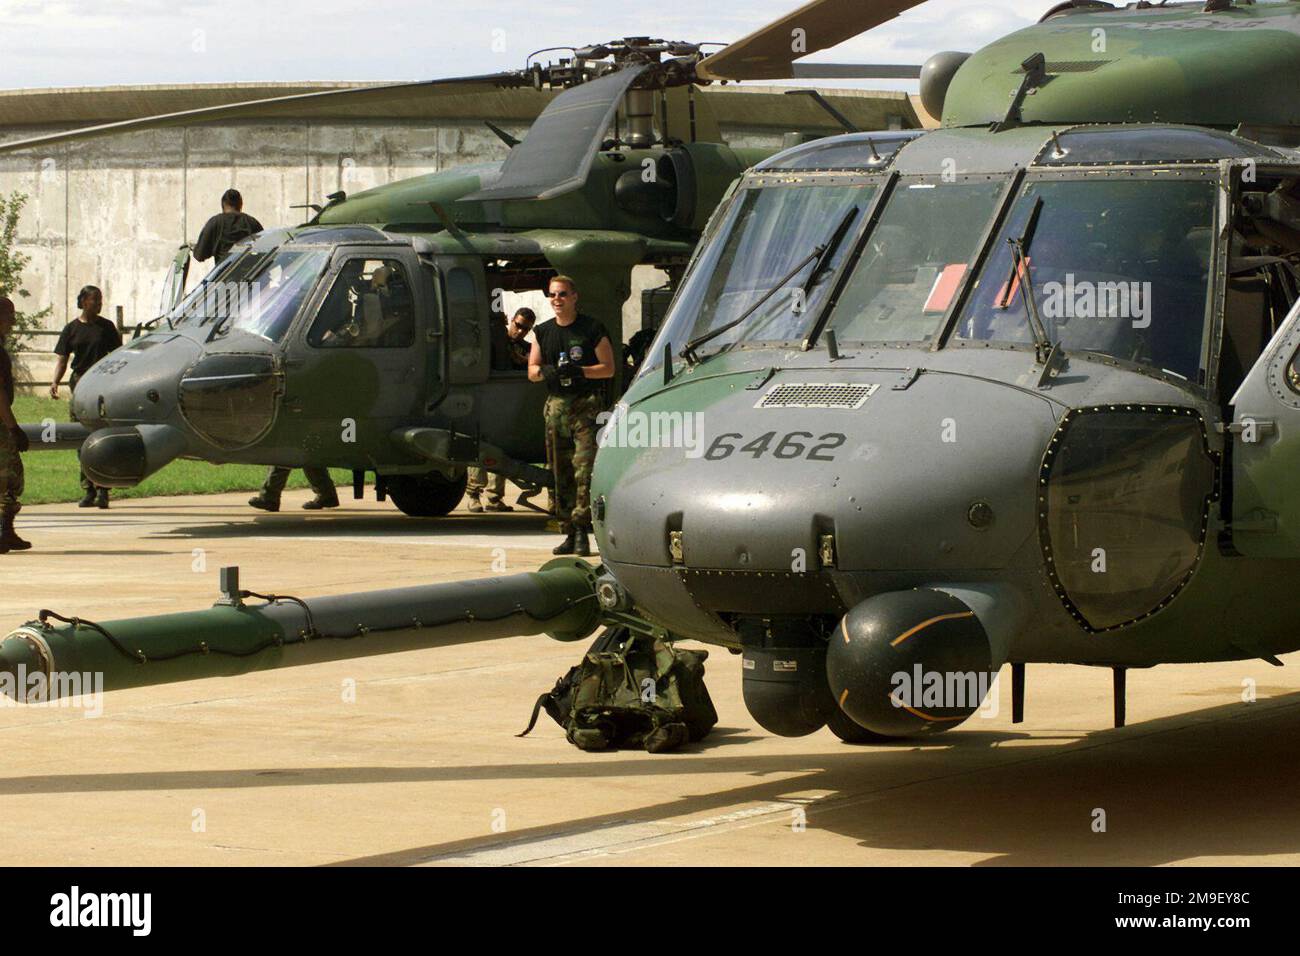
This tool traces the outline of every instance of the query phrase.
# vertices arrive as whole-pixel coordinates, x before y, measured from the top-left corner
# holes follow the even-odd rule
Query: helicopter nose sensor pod
[[[158,424],[144,424],[135,426],[99,429],[91,433],[82,445],[79,453],[82,469],[95,484],[105,487],[133,487],[181,455],[186,447],[186,436],[173,426]]]
[[[972,609],[952,595],[936,590],[922,588],[874,595],[854,607],[842,618],[838,633],[827,642],[825,674],[835,703],[860,726],[884,736],[909,736],[942,732],[970,717],[982,701],[997,669],[988,635]]]

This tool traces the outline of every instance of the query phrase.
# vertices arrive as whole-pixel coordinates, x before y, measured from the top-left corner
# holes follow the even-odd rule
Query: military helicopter
[[[484,465],[534,492],[549,483],[541,415],[544,392],[497,357],[505,294],[540,289],[557,271],[577,279],[584,310],[607,323],[613,342],[622,343],[621,315],[635,265],[657,266],[678,280],[707,218],[735,177],[773,150],[726,146],[698,87],[729,74],[696,71],[706,54],[700,44],[635,37],[571,50],[572,56],[544,64],[531,55],[526,69],[495,74],[283,97],[124,121],[3,144],[4,153],[117,133],[216,121],[307,115],[323,106],[381,104],[454,95],[559,90],[521,142],[496,129],[511,148],[505,162],[449,169],[348,196],[336,193],[303,227],[270,230],[240,244],[183,299],[189,250],[182,248],[166,287],[163,315],[139,336],[84,376],[72,406],[88,437],[67,428],[67,441],[32,446],[54,448],[79,442],[83,470],[104,487],[132,487],[177,457],[294,467],[312,465],[352,469],[355,495],[361,497],[366,471],[376,474],[376,493],[412,516],[444,516],[463,498],[467,465]],[[852,124],[831,106],[818,130]],[[858,67],[863,76],[899,75],[899,67]],[[917,123],[909,106],[903,123]]]
[[[1122,8],[1087,0],[1053,6],[1039,22],[974,52],[931,60],[923,90],[944,120],[936,131],[845,135],[787,149],[750,169],[714,214],[645,364],[607,424],[591,487],[601,566],[563,558],[527,575],[306,600],[252,596],[226,571],[221,604],[207,611],[94,625],[45,612],[0,643],[4,669],[105,671],[107,685],[129,686],[423,646],[449,638],[541,632],[574,641],[602,626],[709,643],[743,655],[744,698],[754,720],[773,733],[798,737],[825,726],[850,743],[946,732],[976,712],[991,674],[1011,664],[1013,721],[1023,720],[1028,663],[1072,663],[1113,669],[1116,725],[1123,725],[1126,669],[1166,663],[1266,659],[1300,648],[1292,623],[1300,606],[1287,585],[1300,564],[1300,156],[1300,4],[1142,3]],[[698,416],[698,441],[634,441],[636,422],[682,422]],[[838,10],[843,25],[874,16],[871,3]],[[775,24],[773,44],[788,35],[789,19]]]

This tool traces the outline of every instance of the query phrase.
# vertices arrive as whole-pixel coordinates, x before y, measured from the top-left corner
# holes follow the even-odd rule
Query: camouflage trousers
[[[597,415],[604,409],[600,394],[572,396],[548,396],[544,411],[548,462],[552,468],[555,479],[556,516],[565,534],[576,528],[591,529],[590,492],[591,474],[597,447]]]
[[[467,472],[467,493],[470,498],[476,500],[486,491],[486,496],[489,503],[496,504],[501,503],[505,492],[505,476],[480,467],[468,467]]]
[[[24,491],[24,470],[21,457],[8,430],[0,426],[0,515],[11,518],[21,510],[20,499]]]

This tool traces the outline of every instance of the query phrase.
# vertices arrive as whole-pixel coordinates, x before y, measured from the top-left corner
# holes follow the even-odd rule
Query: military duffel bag
[[[541,710],[545,710],[566,732],[567,739],[582,750],[640,747],[655,753],[669,751],[706,736],[718,720],[704,681],[704,663],[708,651],[676,648],[657,638],[618,628],[606,631],[588,651],[582,662],[559,679],[552,691],[539,697],[524,736],[532,730]]]

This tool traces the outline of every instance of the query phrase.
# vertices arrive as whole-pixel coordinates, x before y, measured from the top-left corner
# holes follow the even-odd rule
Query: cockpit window
[[[266,255],[246,251],[241,249],[222,260],[204,277],[203,281],[186,295],[164,318],[174,327],[193,321],[202,323],[223,317],[231,313],[226,292],[253,272],[266,260]]]
[[[706,244],[679,293],[650,354],[660,355],[666,341],[677,350],[688,342],[717,331],[719,333],[698,351],[700,355],[749,341],[784,342],[802,337],[852,244],[852,238],[878,186],[870,183],[824,185],[806,182],[742,189],[737,193],[712,239]],[[837,238],[819,265],[813,253]]]
[[[401,348],[414,344],[415,310],[411,283],[402,263],[389,259],[352,259],[345,263],[308,333],[308,345],[323,348]]]
[[[226,302],[231,316],[223,329],[236,328],[278,342],[283,338],[304,300],[329,262],[329,251],[322,249],[303,249],[281,248],[267,264],[246,281],[233,276],[220,282],[229,296],[234,296],[233,306]]]
[[[1026,271],[1031,281],[1034,302],[1050,341],[1070,350],[1092,351],[1196,381],[1200,370],[1213,234],[1215,184],[1209,179],[1126,178],[1029,181],[1017,198],[954,330],[956,341],[1030,343],[1034,341],[1025,301]],[[1023,266],[1014,265],[1016,246],[1023,252]]]
[[[827,323],[840,341],[889,342],[930,342],[940,331],[942,320],[973,261],[1001,193],[1005,188],[1005,180],[981,179],[950,182],[901,181],[887,200]]]

